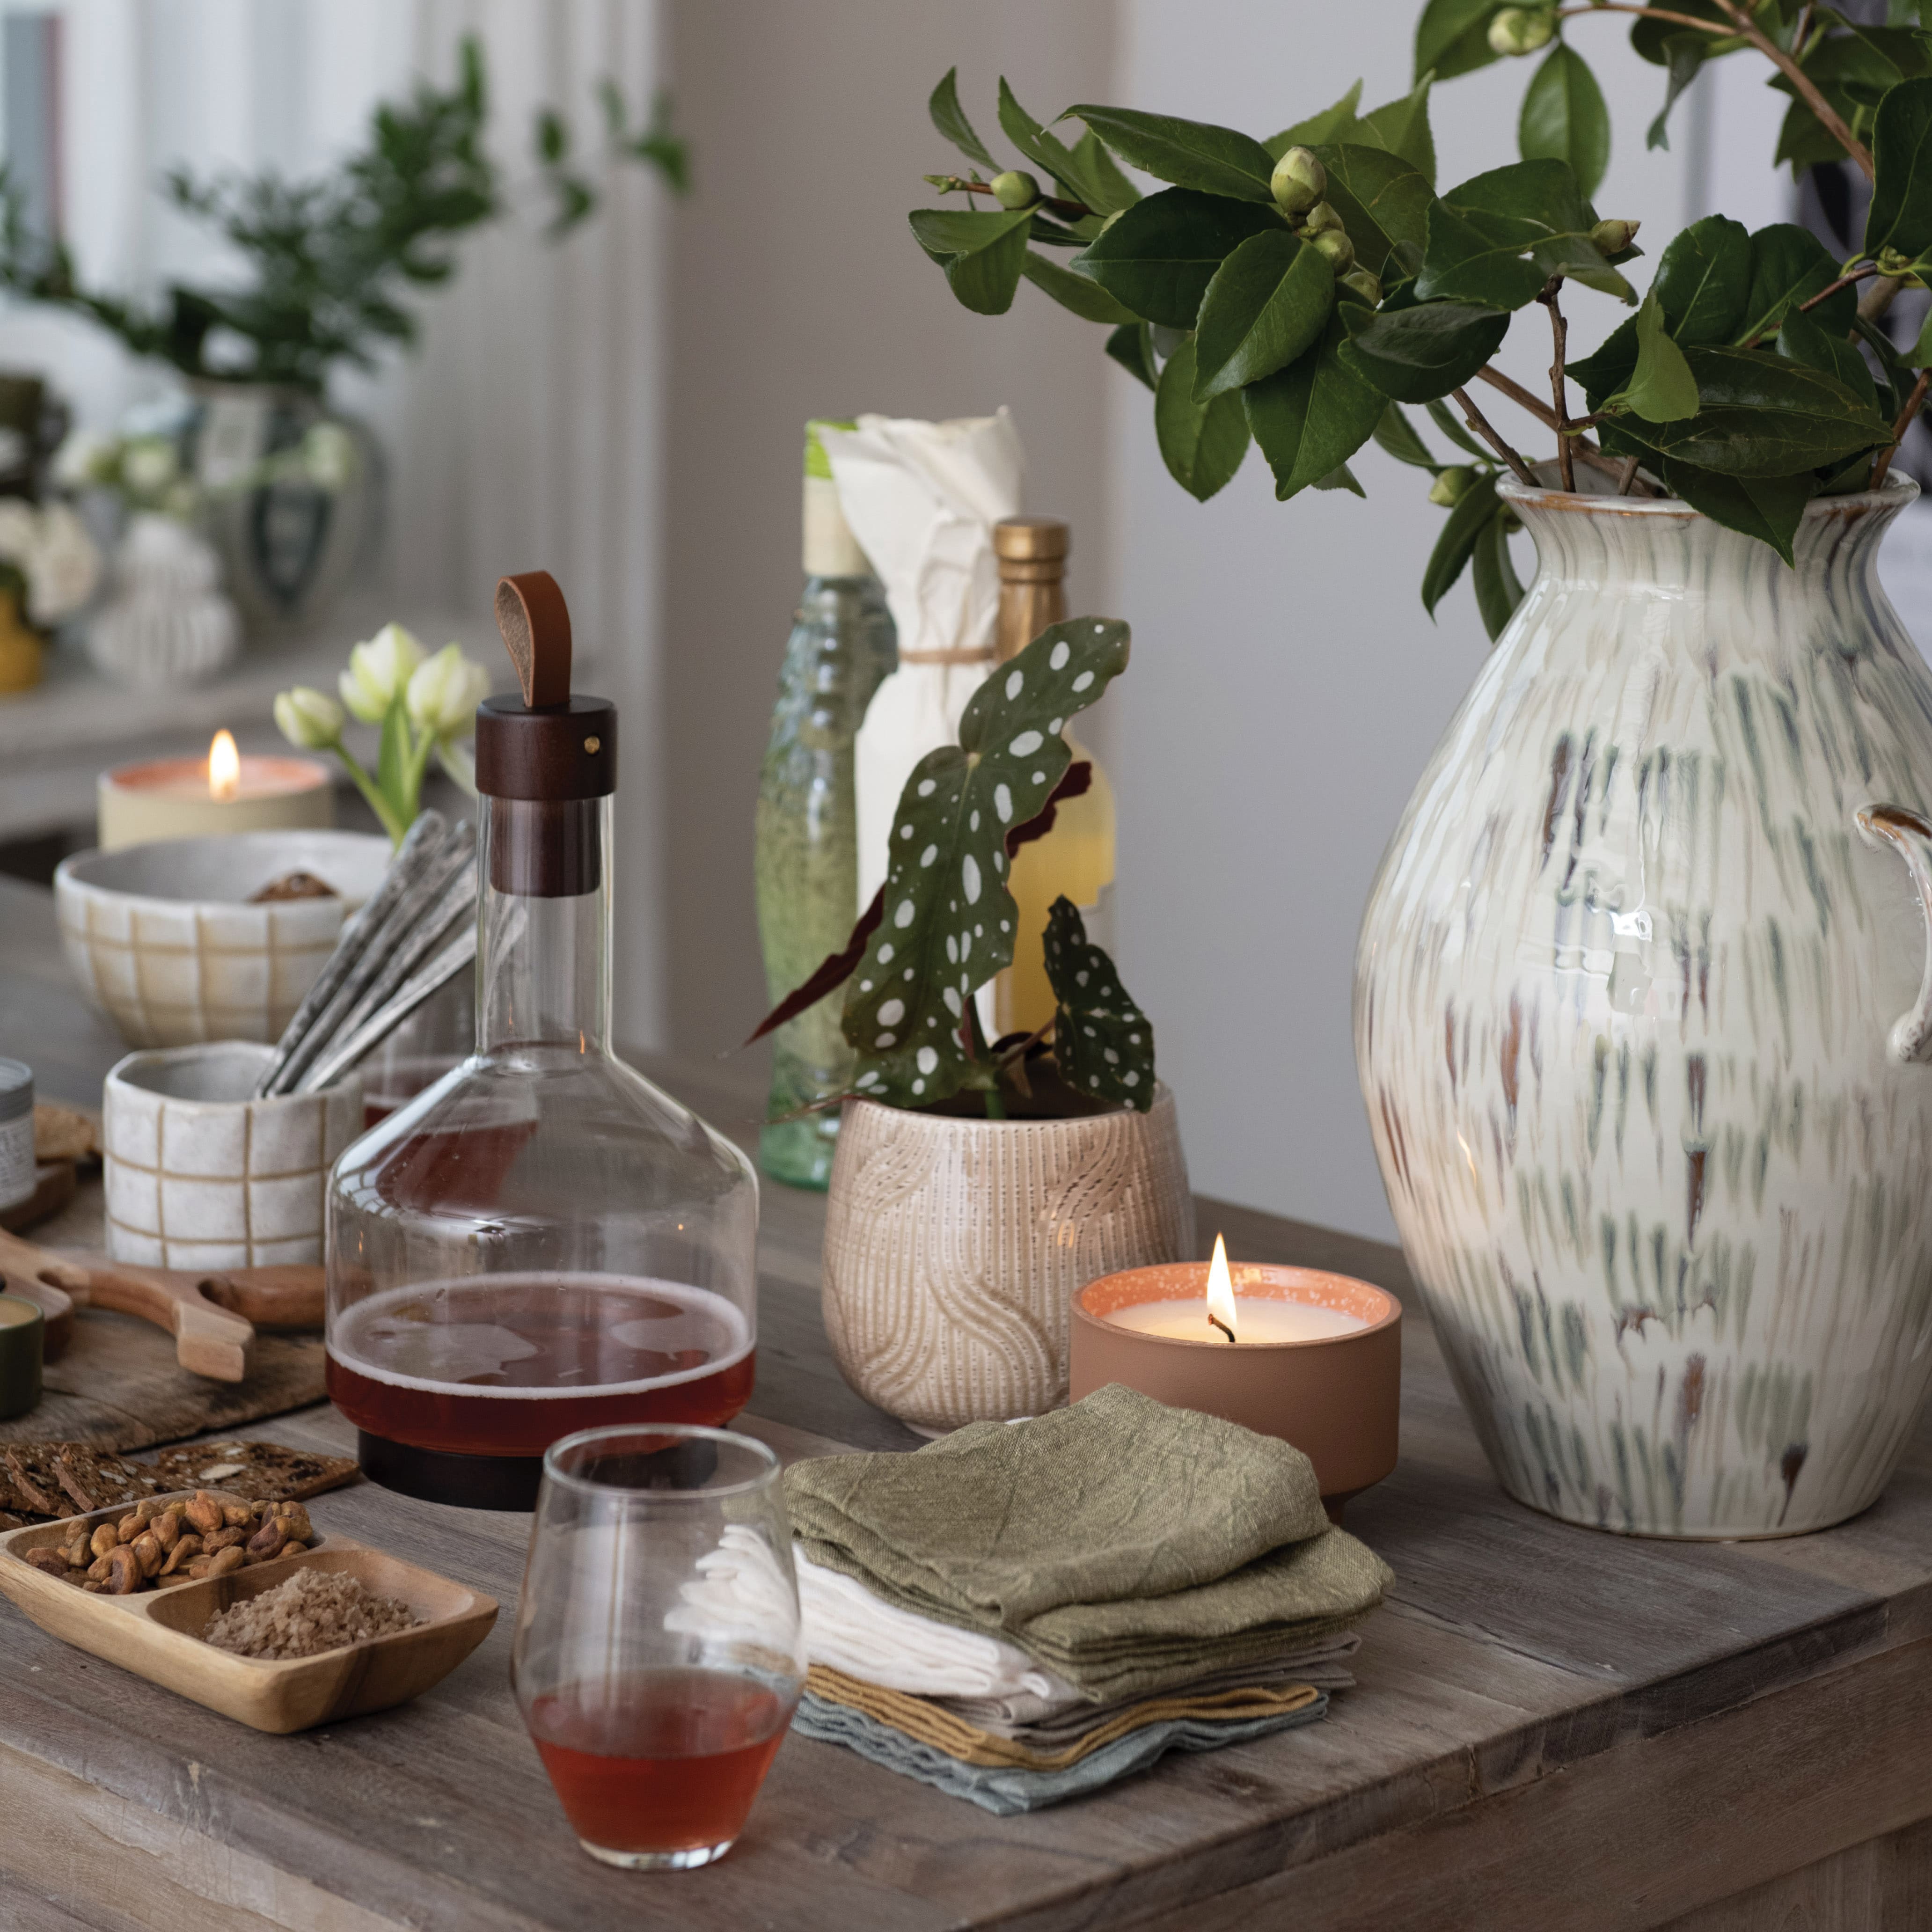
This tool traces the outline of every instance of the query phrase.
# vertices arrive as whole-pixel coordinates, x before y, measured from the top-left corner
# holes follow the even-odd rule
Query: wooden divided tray
[[[88,1593],[25,1561],[26,1550],[62,1546],[79,1524],[120,1520],[132,1505],[125,1503],[86,1516],[0,1534],[0,1592],[46,1632],[258,1730],[285,1734],[392,1706],[419,1695],[448,1674],[488,1636],[499,1610],[496,1599],[350,1538],[326,1534],[310,1550],[213,1578],[121,1596]],[[199,1634],[228,1606],[269,1589],[299,1567],[355,1574],[372,1593],[402,1599],[425,1619],[413,1628],[292,1661],[248,1659],[205,1643]]]

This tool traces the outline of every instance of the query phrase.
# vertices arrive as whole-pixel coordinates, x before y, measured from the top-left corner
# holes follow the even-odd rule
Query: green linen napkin
[[[1392,1574],[1359,1541],[1328,1526],[1309,1460],[1290,1445],[1198,1412],[1172,1408],[1115,1384],[1066,1409],[1018,1424],[975,1424],[920,1451],[814,1459],[786,1471],[787,1502],[803,1550],[814,1562],[858,1578],[883,1600],[944,1623],[1004,1636],[1094,1700],[1149,1694],[1204,1673],[1306,1644],[1356,1622],[1378,1602]]]

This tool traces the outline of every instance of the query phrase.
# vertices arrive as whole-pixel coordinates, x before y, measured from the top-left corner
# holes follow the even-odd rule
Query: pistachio
[[[192,1560],[202,1553],[202,1538],[191,1532],[179,1536],[169,1553],[160,1574],[165,1576],[172,1576],[182,1570]]]
[[[314,1532],[311,1522],[305,1508],[299,1502],[278,1502],[272,1506],[275,1520],[285,1525],[286,1533],[291,1540],[313,1540]]]
[[[247,1532],[241,1528],[225,1527],[210,1533],[203,1538],[204,1553],[212,1555],[232,1546],[246,1544]]]
[[[247,1540],[246,1548],[248,1556],[254,1560],[267,1561],[278,1554],[283,1545],[288,1539],[280,1523],[271,1518]]]
[[[60,1551],[50,1548],[34,1548],[25,1552],[26,1560],[30,1564],[49,1574],[64,1577],[70,1566]]]
[[[226,1526],[246,1528],[252,1526],[262,1505],[245,1502],[224,1501],[222,1507],[224,1521]]]
[[[208,1567],[206,1574],[211,1577],[217,1577],[230,1574],[244,1567],[245,1553],[240,1544],[232,1544],[219,1551],[208,1562]]]
[[[213,1559],[206,1555],[196,1558],[187,1566],[184,1574],[187,1578],[192,1580],[198,1580],[206,1576]]]
[[[132,1593],[142,1580],[139,1562],[131,1546],[122,1544],[110,1552],[106,1560],[109,1566],[105,1588],[111,1594],[122,1594]]]
[[[102,1522],[93,1529],[89,1546],[93,1556],[97,1558],[104,1558],[120,1541],[117,1525],[111,1522]]]
[[[110,1557],[104,1554],[95,1558],[85,1573],[88,1578],[96,1582],[104,1582],[109,1574]]]
[[[169,1512],[152,1519],[148,1530],[164,1552],[171,1550],[182,1533],[182,1518],[178,1513]]]
[[[187,1521],[203,1535],[220,1528],[225,1520],[221,1499],[205,1490],[198,1492],[186,1507],[184,1514]]]
[[[166,1552],[152,1532],[144,1532],[128,1546],[135,1556],[142,1580],[151,1580],[158,1574],[166,1560]]]

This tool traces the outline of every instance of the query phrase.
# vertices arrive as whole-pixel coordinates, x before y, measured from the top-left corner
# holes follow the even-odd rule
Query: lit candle
[[[1104,1317],[1111,1324],[1139,1334],[1174,1340],[1243,1343],[1298,1342],[1322,1340],[1359,1331],[1369,1325],[1363,1318],[1345,1311],[1304,1301],[1236,1295],[1222,1238],[1218,1234],[1204,1298],[1150,1300],[1112,1310]]]
[[[104,850],[157,840],[266,830],[329,828],[334,822],[331,772],[320,761],[292,755],[240,755],[231,734],[218,731],[206,757],[154,760],[103,772],[98,784],[98,841]]]

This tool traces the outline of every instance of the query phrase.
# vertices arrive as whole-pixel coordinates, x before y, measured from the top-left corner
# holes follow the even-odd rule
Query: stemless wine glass
[[[689,1869],[721,1858],[739,1835],[790,1720],[806,1674],[796,1585],[777,1457],[761,1442],[722,1430],[650,1424],[593,1429],[560,1439],[547,1451],[514,1633],[512,1678],[519,1707],[583,1849],[604,1862],[630,1868]]]

